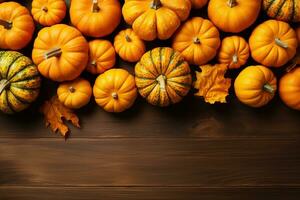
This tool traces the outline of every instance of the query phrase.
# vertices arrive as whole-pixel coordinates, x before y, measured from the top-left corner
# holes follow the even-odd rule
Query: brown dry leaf
[[[66,137],[69,131],[69,127],[64,124],[64,119],[69,121],[75,126],[79,128],[80,128],[79,121],[79,119],[76,114],[74,114],[72,110],[68,108],[67,108],[59,101],[57,96],[53,96],[50,100],[44,102],[44,104],[40,107],[40,111],[43,115],[44,114],[46,125],[46,127],[50,126],[51,130],[54,132],[58,131],[60,132],[62,136]]]
[[[194,87],[199,90],[195,95],[198,96],[203,96],[205,101],[206,102],[212,104],[216,102],[226,103],[226,96],[228,96],[228,91],[231,85],[231,79],[227,78],[224,77],[225,74],[227,70],[227,65],[225,64],[217,64],[215,65],[208,65],[200,66],[202,72],[196,72],[196,77],[197,79],[194,84]]]

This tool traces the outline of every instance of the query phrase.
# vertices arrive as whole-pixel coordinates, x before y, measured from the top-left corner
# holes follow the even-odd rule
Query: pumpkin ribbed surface
[[[279,20],[287,21],[298,22],[300,21],[300,1],[298,0],[263,0],[263,7],[264,9],[270,17],[275,18]]]

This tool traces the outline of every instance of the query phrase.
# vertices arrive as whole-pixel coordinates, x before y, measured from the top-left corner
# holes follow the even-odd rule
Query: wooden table
[[[291,200],[300,198],[300,113],[289,109],[283,105],[278,96],[266,107],[259,109],[251,109],[238,102],[232,90],[227,105],[209,105],[204,103],[202,99],[193,96],[193,91],[178,105],[163,109],[151,106],[139,97],[133,108],[121,114],[112,114],[104,112],[92,101],[89,105],[78,112],[81,121],[82,129],[72,128],[71,137],[66,141],[58,135],[53,134],[45,128],[42,116],[37,111],[39,106],[46,97],[49,83],[44,80],[42,97],[27,111],[15,116],[0,115],[0,200],[47,200],[51,199],[70,200],[130,200],[192,200],[196,199],[221,200],[239,200],[278,199]],[[118,61],[121,66],[132,70],[132,65]],[[193,15],[206,15],[204,11],[194,11]],[[30,55],[30,48],[23,50],[25,54]],[[228,74],[234,78],[238,71]],[[160,45],[169,45],[168,41]],[[280,70],[275,73],[281,74]]]

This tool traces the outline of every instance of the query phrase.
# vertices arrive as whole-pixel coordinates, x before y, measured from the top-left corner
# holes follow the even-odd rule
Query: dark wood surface
[[[209,105],[204,103],[202,99],[193,96],[193,90],[180,104],[166,108],[157,108],[146,103],[143,99],[139,98],[133,108],[121,114],[106,113],[93,102],[77,112],[81,120],[82,129],[73,128],[70,138],[66,141],[58,134],[54,134],[45,128],[42,116],[37,111],[38,106],[55,91],[55,85],[44,80],[42,96],[27,112],[12,116],[0,114],[0,200],[50,200],[54,199],[69,200],[94,200],[98,199],[113,200],[192,200],[197,199],[220,200],[267,200],[296,200],[300,199],[300,113],[292,110],[283,105],[278,96],[266,107],[259,109],[248,108],[237,101],[232,90],[226,105]],[[133,65],[119,61],[118,65],[132,71]],[[156,45],[168,45],[169,41],[164,42],[148,43],[148,49]],[[199,11],[193,11],[193,15],[205,16],[205,8]],[[227,76],[234,78],[239,71],[232,71]],[[30,56],[30,46],[22,52]],[[248,37],[251,29],[241,34]],[[282,73],[281,69],[274,72],[280,77]],[[85,73],[84,76],[94,80],[91,76]],[[125,27],[124,22],[118,29]],[[260,21],[266,18],[262,14]]]

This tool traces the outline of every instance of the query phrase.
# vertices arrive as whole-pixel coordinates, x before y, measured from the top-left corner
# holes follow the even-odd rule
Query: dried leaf
[[[51,130],[55,132],[59,131],[60,132],[62,136],[66,137],[69,131],[69,127],[64,124],[64,120],[68,120],[69,121],[75,126],[79,128],[80,128],[79,121],[79,119],[76,114],[74,114],[72,110],[68,108],[67,108],[59,101],[57,96],[53,96],[50,100],[44,102],[44,103],[40,108],[40,112],[44,115],[45,119],[46,127],[50,126]]]
[[[196,77],[197,79],[194,84],[194,87],[199,90],[195,95],[198,96],[203,96],[205,101],[206,102],[212,104],[216,102],[226,103],[226,96],[228,96],[228,91],[231,85],[231,79],[227,78],[224,77],[224,76],[227,70],[227,65],[223,64],[217,64],[213,66],[212,65],[208,65],[200,66],[202,72],[196,72]]]

